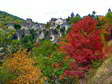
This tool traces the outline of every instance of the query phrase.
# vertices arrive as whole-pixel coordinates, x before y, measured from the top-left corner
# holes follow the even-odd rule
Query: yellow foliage
[[[17,76],[18,77],[14,80],[11,80],[7,83],[10,84],[44,84],[44,78],[42,76],[41,70],[33,65],[35,64],[34,60],[28,57],[29,55],[30,54],[25,51],[18,51],[17,53],[13,54],[11,58],[7,59],[7,60],[4,64],[3,66],[10,72],[16,74]]]
[[[103,16],[99,16],[99,21],[105,21],[105,17]]]

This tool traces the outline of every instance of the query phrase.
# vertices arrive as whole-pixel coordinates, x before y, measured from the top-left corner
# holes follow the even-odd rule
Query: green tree
[[[112,18],[111,20],[112,16],[112,12],[111,11],[107,11],[109,12],[105,15],[105,18],[108,22],[112,24]]]
[[[58,49],[58,45],[57,44],[53,44],[53,43],[47,40],[42,41],[39,45],[41,46],[35,47],[33,48],[32,52],[32,56],[37,62],[37,66],[39,66],[43,73],[48,79],[48,80],[51,84],[51,82],[54,84],[55,80],[58,79],[59,79],[59,77],[63,74],[64,70],[68,68],[69,61],[65,61],[64,59],[65,55],[57,50]]]
[[[17,30],[18,30],[22,27],[18,24],[14,24],[14,28]]]
[[[0,48],[1,48],[0,52],[4,57],[4,55],[7,56],[15,52],[21,47],[20,42],[21,41],[15,40],[13,39],[13,35],[14,35],[16,31],[7,29],[5,30],[0,30]]]
[[[72,24],[77,22],[82,18],[79,16],[74,16],[76,17],[72,17],[69,19],[69,23]]]
[[[34,40],[32,36],[33,35],[26,35],[28,36],[24,36],[20,41],[21,41],[21,45],[25,48],[33,48],[34,44]]]

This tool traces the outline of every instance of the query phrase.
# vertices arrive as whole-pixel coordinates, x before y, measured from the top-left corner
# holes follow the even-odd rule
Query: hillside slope
[[[20,23],[24,22],[24,19],[21,18],[8,13],[3,11],[0,11],[0,28],[2,28],[6,26],[7,24],[12,23],[16,23],[20,24]]]

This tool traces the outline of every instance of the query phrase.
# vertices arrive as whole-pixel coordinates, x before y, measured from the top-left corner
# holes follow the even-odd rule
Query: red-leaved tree
[[[66,41],[61,43],[63,44],[60,48],[69,56],[74,59],[74,63],[73,61],[70,65],[70,69],[66,70],[64,74],[68,76],[82,77],[84,76],[86,71],[88,71],[91,67],[92,61],[96,60],[103,59],[104,55],[103,50],[103,44],[101,40],[100,34],[100,30],[99,30],[96,28],[97,22],[96,20],[89,16],[84,17],[82,20],[81,20],[75,24],[74,23],[70,32],[69,32],[66,38]]]

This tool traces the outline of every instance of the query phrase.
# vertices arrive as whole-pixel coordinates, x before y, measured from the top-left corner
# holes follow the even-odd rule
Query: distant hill
[[[21,18],[8,13],[3,11],[0,11],[0,28],[5,27],[7,24],[11,23],[15,23],[19,24],[25,21],[25,20]]]

